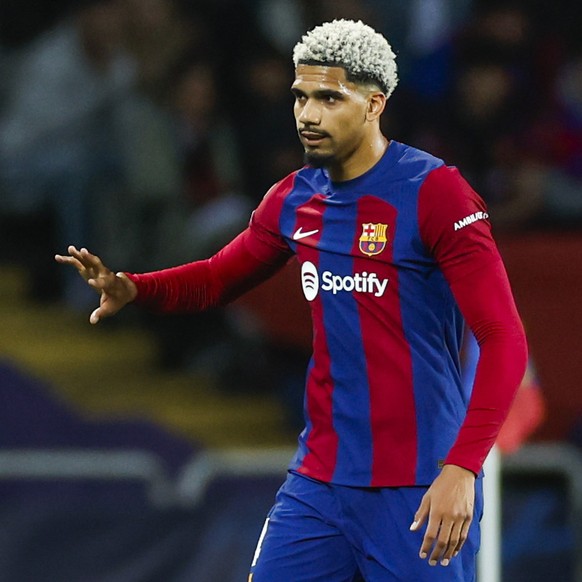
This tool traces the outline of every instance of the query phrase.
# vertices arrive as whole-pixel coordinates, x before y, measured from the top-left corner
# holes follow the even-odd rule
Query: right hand
[[[86,248],[77,249],[74,245],[67,248],[69,256],[55,254],[55,260],[62,264],[67,264],[75,267],[83,279],[100,294],[100,306],[92,312],[89,319],[90,323],[95,324],[99,322],[101,318],[114,315],[128,303],[134,300],[137,295],[137,289],[134,283],[123,273],[114,273],[106,267],[98,256],[91,254]]]

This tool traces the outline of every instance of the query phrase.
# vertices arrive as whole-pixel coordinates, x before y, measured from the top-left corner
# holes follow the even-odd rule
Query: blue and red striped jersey
[[[462,386],[459,357],[464,322],[451,291],[450,282],[499,259],[484,203],[455,169],[419,149],[392,141],[378,164],[357,179],[336,183],[330,180],[326,170],[306,166],[272,187],[251,218],[250,229],[256,237],[280,248],[286,245],[297,257],[301,267],[301,286],[311,308],[313,327],[313,354],[307,371],[305,401],[305,425],[291,469],[319,480],[354,486],[396,486],[431,483],[451,449],[467,413],[470,391]]]
[[[325,170],[306,167],[288,176],[271,189],[253,214],[248,228],[211,258],[145,274],[127,274],[137,287],[136,303],[163,313],[194,312],[227,303],[275,273],[293,253],[301,263],[301,284],[313,317],[313,355],[306,374],[305,425],[291,469],[319,480],[354,486],[399,486],[431,484],[443,463],[455,464],[478,473],[506,417],[525,370],[527,351],[525,337],[501,258],[494,243],[485,205],[455,168],[422,151],[393,141],[379,162],[365,174],[347,182],[333,183]],[[461,382],[459,356],[464,318],[481,346],[473,388]]]

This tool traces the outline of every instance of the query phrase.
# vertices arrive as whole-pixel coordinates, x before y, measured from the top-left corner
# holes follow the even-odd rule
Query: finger
[[[106,275],[102,275],[98,277],[92,277],[87,280],[87,283],[96,290],[102,292],[100,291],[105,291],[109,289],[111,285],[115,280],[114,275],[110,276]]]
[[[458,546],[463,526],[465,521],[459,521],[453,523],[450,533],[447,547],[441,558],[441,566],[448,566]]]
[[[72,245],[68,247],[69,256],[58,255],[54,258],[59,262],[73,265],[86,280],[90,277],[89,271],[93,270],[93,265],[80,250]]]
[[[90,323],[95,324],[99,322],[104,318],[111,316],[116,310],[112,307],[110,302],[106,296],[102,295],[100,306],[94,310],[91,314],[89,319]]]
[[[429,498],[425,495],[422,499],[418,509],[414,516],[414,520],[410,526],[410,531],[416,531],[423,525],[427,518],[429,513],[430,507],[430,503]]]
[[[65,256],[57,254],[54,258],[58,263],[65,264],[69,264],[76,268],[79,271],[85,268],[80,261],[74,257],[70,256]]]
[[[91,314],[89,320],[91,324],[97,324],[100,320],[100,308],[96,308]]]
[[[439,531],[441,524],[441,519],[434,516],[430,514],[427,527],[419,553],[420,559],[426,559],[438,538]],[[432,555],[431,558],[432,561]]]
[[[80,249],[80,254],[84,263],[94,269],[101,270],[105,268],[101,260],[98,256],[91,253],[85,248]]]
[[[449,542],[454,523],[455,522],[441,522],[437,538],[434,543],[431,554],[429,558],[429,565],[436,566],[438,562],[449,547]]]
[[[85,248],[77,249],[73,246],[69,246],[68,251],[72,257],[76,258],[86,269],[95,269],[99,272],[101,270],[105,269],[105,268],[101,260],[98,256],[91,253]]]
[[[468,519],[464,521],[462,526],[458,542],[453,554],[453,558],[457,556],[461,550],[468,537],[470,526],[472,522],[472,519]]]
[[[82,255],[80,251],[75,246],[71,245],[67,247],[67,251],[71,257],[75,258],[76,259],[80,262],[82,262]]]
[[[114,315],[120,310],[121,306],[118,302],[114,301],[108,294],[102,293],[100,302],[100,306],[94,310],[91,314],[89,319],[91,323],[95,324],[105,318],[110,317]]]

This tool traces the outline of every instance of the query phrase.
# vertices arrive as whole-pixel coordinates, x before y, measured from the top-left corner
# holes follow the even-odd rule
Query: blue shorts
[[[458,556],[452,559],[448,566],[430,566],[418,556],[425,528],[418,532],[408,530],[427,487],[359,488],[327,484],[291,473],[279,491],[261,534],[252,564],[249,582],[418,582],[426,581],[435,582],[451,581],[466,582],[475,581],[476,556],[480,541],[479,523],[483,509],[482,479],[476,479],[475,515],[470,528],[468,538]]]

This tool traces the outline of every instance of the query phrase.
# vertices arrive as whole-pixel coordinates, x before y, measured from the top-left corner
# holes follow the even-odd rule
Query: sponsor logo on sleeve
[[[490,218],[487,212],[478,211],[469,215],[462,219],[454,223],[454,230],[457,231],[471,224],[480,220],[484,220]]]

